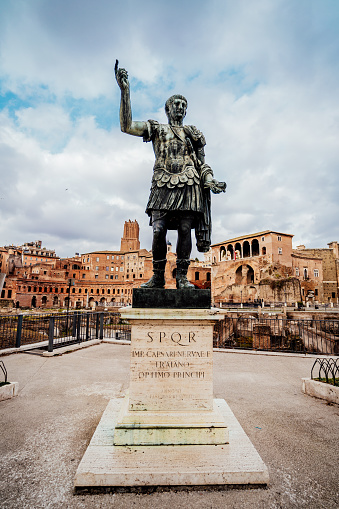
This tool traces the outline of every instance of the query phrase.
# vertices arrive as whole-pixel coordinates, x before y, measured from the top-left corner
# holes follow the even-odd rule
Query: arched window
[[[262,255],[266,255],[266,247],[263,247],[262,250]]]
[[[248,241],[245,241],[243,244],[243,258],[250,257],[250,245]]]
[[[252,256],[258,256],[259,254],[259,243],[257,239],[254,239],[252,242]]]
[[[224,246],[221,246],[219,256],[220,254],[220,261],[222,261],[226,260],[226,250]]]
[[[242,258],[241,244],[240,243],[236,243],[235,248],[235,259],[239,259]]]
[[[232,245],[231,244],[227,246],[227,255],[226,255],[228,260],[233,260],[234,258],[234,250]]]

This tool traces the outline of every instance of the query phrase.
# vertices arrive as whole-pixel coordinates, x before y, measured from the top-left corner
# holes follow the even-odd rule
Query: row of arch
[[[219,261],[231,260],[235,260],[249,257],[258,256],[260,255],[260,248],[258,239],[254,239],[250,242],[245,240],[242,244],[238,242],[234,244],[229,244],[225,247],[224,245],[220,247],[219,257]],[[261,252],[262,256],[266,254],[266,247],[262,247]]]
[[[100,298],[100,300],[95,300],[95,298],[91,297],[88,302],[89,306],[100,303],[101,304],[113,303],[117,300],[114,297],[109,300],[104,297]],[[52,305],[55,306],[59,306],[61,303],[58,296],[54,296],[53,298]],[[31,300],[31,307],[36,307],[38,304],[37,297],[33,296]],[[48,305],[48,300],[47,296],[43,295],[41,301],[41,305],[44,306]],[[67,307],[69,298],[68,296],[64,299],[63,305]],[[119,302],[124,302],[124,298],[122,297]],[[19,302],[17,302],[16,307],[19,307]],[[75,301],[74,302],[75,307],[76,307],[77,301]],[[79,301],[78,300],[79,304],[81,304],[81,301]]]

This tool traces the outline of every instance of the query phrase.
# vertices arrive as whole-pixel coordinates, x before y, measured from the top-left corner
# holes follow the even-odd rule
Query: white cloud
[[[294,234],[296,242],[321,247],[338,238],[338,142],[339,110],[337,56],[339,41],[336,24],[338,12],[330,2],[304,2],[260,0],[256,2],[211,1],[163,2],[150,1],[145,4],[131,0],[125,2],[64,0],[53,3],[43,0],[13,2],[3,2],[0,7],[0,38],[2,65],[1,91],[17,94],[18,98],[10,97],[0,117],[0,215],[0,245],[40,238],[64,256],[75,252],[108,247],[119,248],[124,219],[138,219],[143,246],[150,249],[151,233],[144,210],[148,195],[154,158],[151,145],[121,133],[118,126],[119,94],[113,75],[115,57],[129,70],[134,115],[137,120],[152,118],[165,122],[163,103],[174,92],[186,94],[189,102],[187,121],[203,131],[207,139],[206,158],[218,178],[228,182],[227,194],[213,197],[213,241],[266,229],[275,229]],[[104,129],[103,114],[113,119],[113,128]],[[100,98],[101,109],[94,108]]]

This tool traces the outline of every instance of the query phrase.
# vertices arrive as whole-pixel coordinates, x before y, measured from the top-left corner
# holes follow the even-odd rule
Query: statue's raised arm
[[[121,131],[135,136],[144,136],[145,131],[147,131],[147,126],[146,122],[132,120],[132,111],[130,97],[130,90],[128,78],[128,74],[126,70],[118,67],[118,60],[116,60],[115,67],[115,74],[116,80],[121,91],[120,116],[120,123]]]

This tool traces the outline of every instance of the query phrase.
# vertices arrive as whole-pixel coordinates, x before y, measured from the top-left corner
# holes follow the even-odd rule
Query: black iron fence
[[[0,316],[0,349],[13,348],[18,348],[23,345],[45,342],[47,342],[46,347],[50,352],[55,348],[75,343],[79,343],[93,339],[103,339],[107,338],[121,340],[130,340],[130,325],[125,320],[121,319],[120,313],[114,312],[73,312],[71,313],[5,316]]]
[[[214,335],[214,347],[221,348],[232,348],[304,353],[339,354],[339,320],[298,320],[278,318],[232,317],[227,317],[215,324]]]
[[[311,370],[311,379],[325,382],[331,384],[335,386],[339,386],[339,358],[317,358],[314,363]]]
[[[216,323],[214,329],[214,347],[219,348],[249,349],[286,352],[309,353],[317,353],[331,355],[339,355],[339,320],[297,320],[281,318],[243,317],[228,317]],[[50,351],[59,346],[87,341],[95,338],[104,339],[130,340],[131,334],[131,328],[129,322],[122,319],[119,312],[86,312],[80,311],[70,313],[5,316],[0,316],[0,349],[13,348],[18,348],[22,345],[45,342],[46,346]]]

